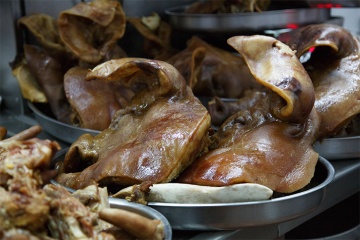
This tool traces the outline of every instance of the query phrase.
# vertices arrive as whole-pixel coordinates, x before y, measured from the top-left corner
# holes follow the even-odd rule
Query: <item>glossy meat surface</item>
[[[224,186],[239,183],[258,183],[278,192],[289,193],[300,189],[308,184],[313,176],[318,157],[312,147],[318,128],[319,120],[314,107],[314,93],[311,81],[295,54],[288,46],[272,38],[263,36],[250,36],[248,37],[233,37],[228,40],[229,44],[242,54],[255,78],[262,84],[272,91],[250,108],[239,112],[226,120],[217,133],[211,136],[212,142],[209,152],[203,155],[181,174],[177,181],[187,183],[215,186]]]
[[[117,41],[124,36],[126,23],[125,14],[119,2],[110,0],[95,0],[88,3],[82,2],[77,4],[73,7],[60,13],[57,21],[59,32],[61,39],[66,46],[82,61],[89,64],[97,64],[107,59],[106,55],[113,51],[120,51],[116,45]]]
[[[104,130],[109,126],[112,119],[117,111],[130,104],[131,99],[134,94],[131,89],[123,87],[119,82],[109,82],[104,80],[92,81],[86,81],[86,75],[90,70],[80,67],[74,67],[68,70],[64,76],[64,88],[67,99],[72,109],[73,115],[71,122],[79,126],[79,127],[97,130]]]
[[[166,61],[176,67],[184,77],[196,96],[207,97],[212,97],[214,96],[228,98],[237,98],[243,96],[244,90],[263,87],[256,82],[243,58],[230,52],[213,46],[197,37],[193,37],[188,41],[187,48],[171,57]]]
[[[192,93],[179,73],[175,68],[165,62],[143,59],[122,58],[124,59],[112,60],[96,67],[87,77],[91,82],[103,79],[110,81],[119,81],[130,86],[136,84],[143,87],[136,92],[129,106],[119,111],[108,129],[105,130],[95,137],[88,135],[81,136],[77,141],[73,143],[65,158],[64,165],[64,173],[57,176],[57,181],[70,187],[77,189],[96,183],[102,184],[131,185],[145,181],[158,182],[169,182],[174,178],[184,169],[202,152],[207,140],[208,132],[210,125],[210,117],[206,109]]]
[[[315,107],[321,118],[321,125],[318,138],[322,138],[334,135],[343,129],[354,117],[360,113],[360,43],[358,38],[343,28],[335,25],[326,24],[308,25],[296,31],[288,43],[291,48],[297,51],[297,56],[300,57],[311,49],[314,50],[311,54],[310,58],[304,65],[313,82],[315,93]]]

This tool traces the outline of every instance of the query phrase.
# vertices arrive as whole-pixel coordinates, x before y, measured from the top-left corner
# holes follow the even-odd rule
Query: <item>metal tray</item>
[[[149,203],[148,205],[162,213],[169,221],[173,229],[184,230],[231,230],[249,227],[268,225],[287,221],[304,215],[314,210],[320,205],[324,198],[326,191],[326,186],[333,180],[335,172],[333,166],[325,159],[320,156],[314,176],[309,186],[315,185],[307,190],[285,196],[274,198],[270,200],[239,203],[215,204],[180,204],[158,203]]]
[[[328,138],[327,138],[320,142],[316,142],[314,145],[314,150],[320,154],[320,155],[329,160],[355,159],[355,158],[359,159],[360,157],[360,136],[352,136],[354,137]]]
[[[109,203],[111,208],[116,208],[136,213],[150,219],[156,219],[161,220],[164,225],[164,240],[171,240],[172,238],[172,229],[170,224],[166,217],[156,210],[148,206],[136,203],[128,202],[129,201],[123,199],[109,198]],[[61,187],[63,187],[69,191],[69,192],[73,193],[75,190],[63,186]],[[51,183],[58,186],[61,186],[60,184],[53,180],[51,180]]]
[[[165,10],[166,15],[169,17],[169,21],[172,27],[179,30],[194,32],[223,33],[231,33],[231,34],[247,32],[256,32],[271,29],[275,29],[290,28],[290,25],[302,26],[302,25],[325,22],[327,20],[331,18],[330,9],[324,8],[300,8],[296,9],[274,10],[260,12],[242,13],[208,14],[191,14],[185,13],[185,9],[189,6],[183,6],[181,7],[170,8]]]
[[[88,133],[94,136],[101,132],[100,131],[89,129],[82,128],[66,124],[59,121],[55,119],[52,115],[48,105],[47,104],[35,103],[28,102],[28,105],[34,114],[35,118],[39,124],[46,132],[50,134],[56,138],[68,143],[72,144],[76,140],[82,135]]]
[[[278,223],[290,220],[306,214],[316,209],[322,202],[326,193],[326,187],[333,179],[335,174],[335,170],[329,161],[322,157],[319,157],[314,176],[308,186],[301,191],[285,196],[278,196],[270,200],[236,203],[208,204],[180,204],[151,202],[147,205],[156,210],[165,216],[170,223],[172,229],[179,230],[233,230],[248,227],[260,226]],[[63,149],[57,153],[53,159],[52,164],[63,160],[68,149]]]

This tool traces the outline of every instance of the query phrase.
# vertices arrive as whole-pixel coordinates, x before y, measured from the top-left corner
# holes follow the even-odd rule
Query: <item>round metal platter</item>
[[[326,191],[326,187],[334,178],[335,171],[331,164],[325,159],[320,157],[316,167],[315,174],[310,184],[314,186],[304,191],[268,200],[251,202],[216,204],[183,204],[161,203],[149,203],[148,205],[162,213],[169,221],[173,229],[182,230],[232,230],[246,227],[250,227],[266,225],[278,223],[293,219],[308,213],[314,210],[320,205],[324,198]]]
[[[324,157],[319,157],[314,176],[308,186],[301,191],[285,196],[279,196],[269,200],[237,203],[201,204],[181,204],[153,202],[148,203],[148,206],[160,212],[169,222],[172,228],[176,230],[233,230],[248,227],[260,226],[278,223],[297,218],[314,210],[320,205],[324,198],[326,191],[326,186],[333,180],[335,173],[333,166]],[[56,154],[52,161],[52,165],[63,160],[68,149],[63,149]],[[58,184],[54,180],[52,184]],[[74,189],[68,189],[70,192]]]
[[[253,32],[262,31],[268,29],[277,29],[288,28],[292,25],[300,26],[303,25],[324,22],[330,18],[330,9],[322,8],[306,8],[277,10],[272,10],[260,12],[238,13],[210,14],[193,14],[185,13],[185,11],[188,6],[183,6],[164,10],[169,18],[169,21],[172,27],[179,30],[195,32],[222,33],[230,33]]]
[[[94,136],[101,132],[95,130],[82,128],[66,124],[59,121],[55,119],[51,116],[49,108],[47,104],[34,103],[28,102],[29,108],[33,111],[35,118],[39,124],[46,132],[50,134],[56,138],[61,140],[67,143],[72,143],[76,140],[82,135],[88,133]]]
[[[148,206],[136,203],[128,202],[129,201],[123,199],[109,198],[109,203],[111,208],[116,208],[124,210],[131,212],[136,213],[144,217],[151,219],[156,219],[161,220],[164,225],[164,240],[171,240],[172,238],[172,229],[170,224],[166,217],[156,210]],[[75,190],[67,187],[65,187],[59,184],[55,181],[51,179],[51,183],[55,185],[64,187],[66,189],[71,193],[75,192]]]
[[[352,136],[354,137],[328,138],[325,139],[320,142],[316,142],[314,145],[314,150],[320,154],[320,155],[329,160],[356,159],[354,158],[359,159],[360,157],[360,136]]]
[[[112,208],[116,208],[136,213],[141,215],[150,219],[156,219],[161,220],[164,225],[164,240],[171,240],[172,238],[172,229],[170,224],[166,217],[156,210],[150,207],[141,204],[128,202],[128,201],[123,199],[109,198],[110,207]]]

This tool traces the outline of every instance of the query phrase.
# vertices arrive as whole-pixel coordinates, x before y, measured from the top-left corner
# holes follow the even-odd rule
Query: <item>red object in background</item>
[[[341,4],[323,3],[325,4],[315,4],[311,5],[311,7],[320,8],[342,8],[342,5]]]

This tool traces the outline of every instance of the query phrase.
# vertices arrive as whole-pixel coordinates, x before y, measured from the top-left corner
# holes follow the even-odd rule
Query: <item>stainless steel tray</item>
[[[360,157],[360,136],[352,136],[354,137],[328,138],[327,138],[320,142],[316,142],[314,145],[314,150],[320,154],[320,155],[329,160],[356,159],[354,158],[359,159]]]
[[[123,199],[109,198],[109,203],[111,208],[116,208],[124,210],[131,212],[133,212],[150,219],[156,219],[161,220],[164,225],[164,240],[171,240],[172,238],[172,229],[170,224],[166,217],[156,210],[148,206],[136,203],[128,202],[129,201]],[[61,186],[65,188],[70,192],[73,193],[74,191],[73,189]],[[52,180],[51,183],[55,185],[60,186],[56,181]]]
[[[220,204],[180,204],[158,203],[149,203],[148,205],[162,213],[169,221],[173,229],[184,230],[230,230],[248,227],[260,226],[284,222],[304,215],[316,209],[322,202],[326,193],[326,186],[333,180],[335,172],[333,166],[325,159],[320,156],[314,176],[310,184],[314,186],[304,191],[285,196],[274,198],[270,200],[251,202]]]
[[[179,230],[233,230],[248,227],[260,226],[278,223],[296,218],[306,214],[316,209],[322,202],[326,193],[326,187],[333,179],[335,174],[335,170],[329,161],[322,157],[319,157],[314,176],[309,185],[302,191],[285,196],[277,196],[270,200],[236,203],[208,204],[180,204],[151,202],[147,204],[165,216],[170,223],[172,229]],[[54,164],[64,159],[67,149],[63,149],[56,154],[52,162]],[[67,190],[73,191],[71,188]]]
[[[56,138],[61,140],[67,143],[72,143],[76,140],[83,134],[88,133],[94,136],[101,132],[95,130],[82,128],[66,124],[61,122],[57,120],[51,116],[51,112],[48,105],[46,104],[34,103],[28,102],[29,107],[34,114],[35,118],[39,124],[43,129],[45,131],[50,134]]]
[[[222,33],[229,33],[233,34],[245,32],[256,32],[268,29],[277,29],[288,28],[294,24],[298,26],[309,24],[325,22],[326,20],[330,19],[330,9],[324,8],[302,8],[296,9],[274,10],[259,12],[244,13],[212,14],[191,14],[185,13],[185,9],[189,6],[183,6],[164,10],[169,18],[169,21],[172,27],[179,30],[195,32]]]

